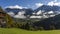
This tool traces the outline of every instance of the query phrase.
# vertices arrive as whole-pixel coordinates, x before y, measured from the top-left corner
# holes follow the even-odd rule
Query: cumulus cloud
[[[36,7],[39,7],[43,5],[42,3],[35,3]]]
[[[57,2],[57,0],[55,0],[50,2],[46,5],[53,6],[60,6],[60,2]]]
[[[22,8],[26,8],[28,7],[24,7],[17,5],[13,6],[8,6],[4,8],[11,8],[11,9],[15,8],[24,9]]]

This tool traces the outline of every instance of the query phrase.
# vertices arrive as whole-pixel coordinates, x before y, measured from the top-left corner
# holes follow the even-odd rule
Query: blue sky
[[[46,5],[48,2],[55,1],[53,0],[0,0],[0,6],[4,7],[3,8],[7,6],[12,6],[17,5],[25,7],[31,8],[35,9],[33,8],[37,6],[34,5],[37,3],[41,3]],[[57,0],[58,3],[60,0]]]

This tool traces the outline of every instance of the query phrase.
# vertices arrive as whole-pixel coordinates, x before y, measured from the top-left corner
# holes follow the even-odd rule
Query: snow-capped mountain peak
[[[60,14],[60,7],[58,6],[51,6],[47,5],[43,5],[38,8],[34,10],[30,9],[25,9],[27,8],[23,9],[24,8],[20,9],[12,9],[8,7],[7,9],[6,7],[6,11],[8,14],[12,15],[13,13],[14,16],[12,17],[17,18],[36,18],[40,19],[41,18],[45,18],[54,17],[56,15]],[[17,7],[16,5],[15,7]],[[18,8],[19,8],[19,7],[18,6]],[[11,13],[11,14],[10,14],[10,13]]]

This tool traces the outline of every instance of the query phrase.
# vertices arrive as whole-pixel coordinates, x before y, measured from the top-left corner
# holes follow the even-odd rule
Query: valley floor
[[[60,30],[55,30],[43,31],[29,31],[16,28],[0,28],[0,34],[60,34]]]

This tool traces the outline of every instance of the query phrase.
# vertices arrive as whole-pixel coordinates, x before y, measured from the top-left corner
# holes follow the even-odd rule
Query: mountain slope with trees
[[[3,27],[9,27],[13,26],[14,21],[12,19],[0,6],[0,16],[1,16],[1,12],[3,17],[1,17],[0,18],[0,26]],[[3,21],[1,22],[2,19],[1,18],[3,18],[4,21],[4,18],[6,22],[4,24]],[[5,15],[6,16],[4,16],[4,15]]]

